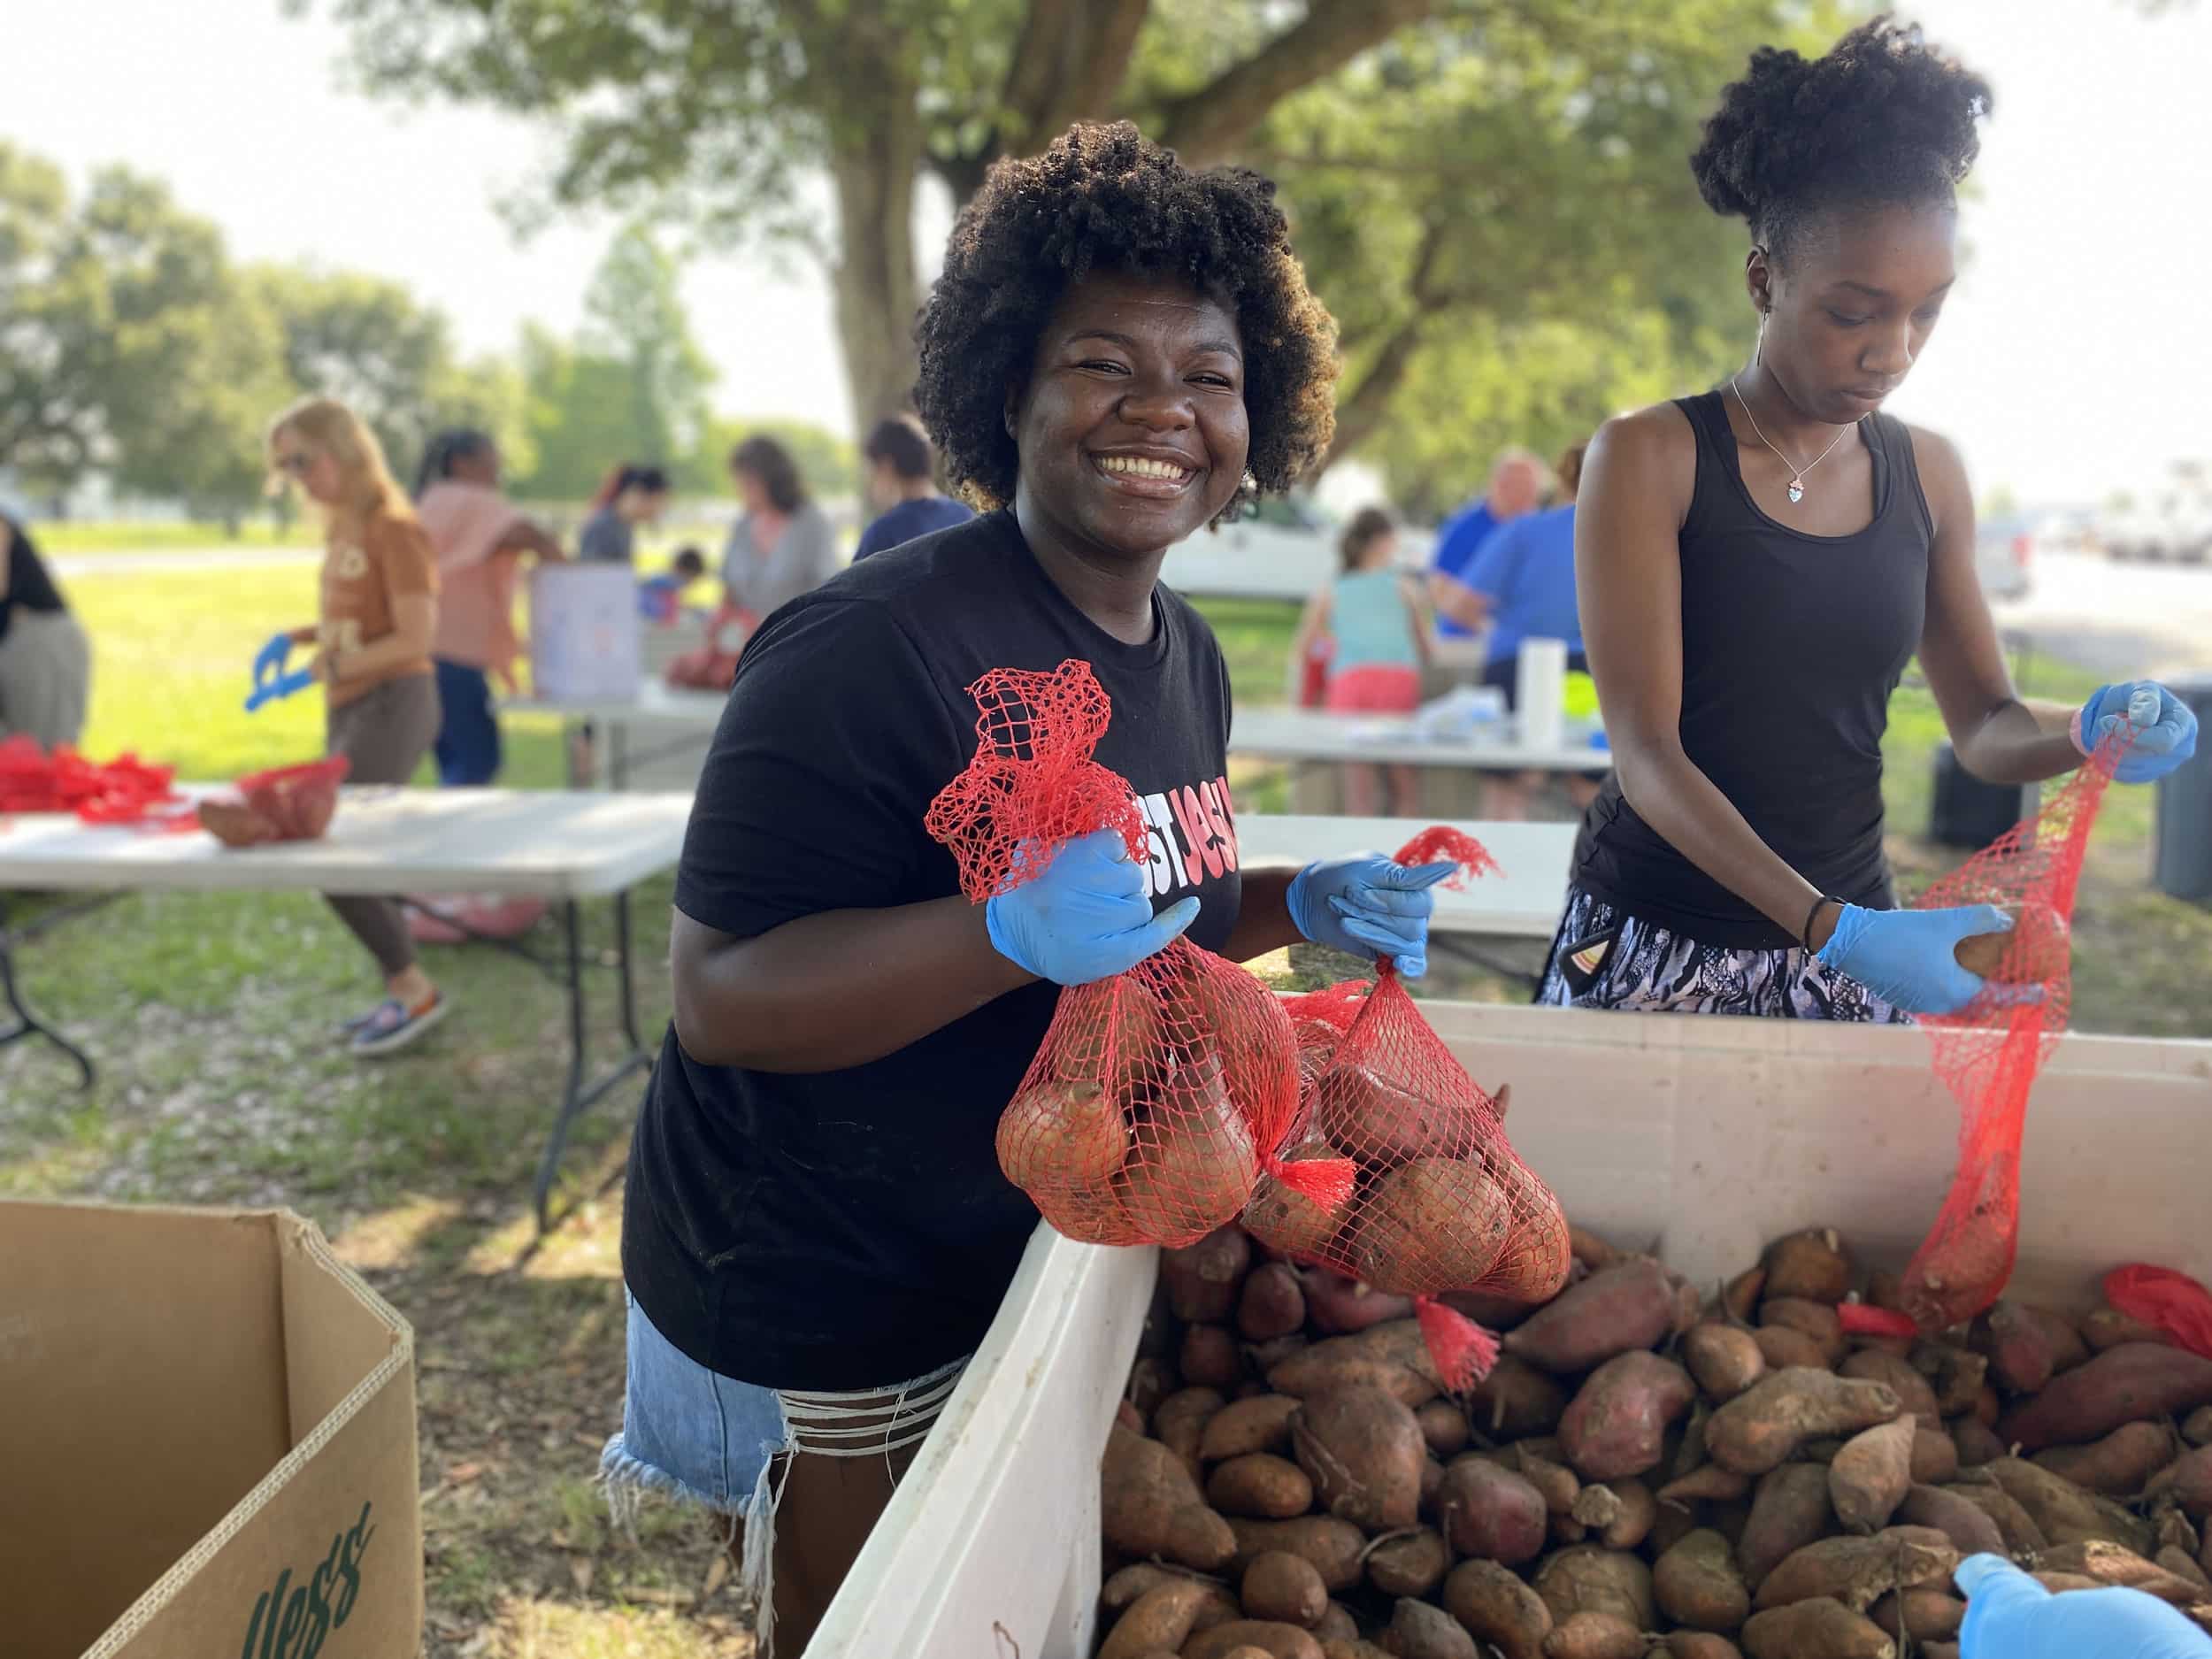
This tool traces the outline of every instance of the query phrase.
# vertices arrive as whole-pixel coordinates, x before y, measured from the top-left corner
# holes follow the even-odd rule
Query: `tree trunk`
[[[913,229],[915,187],[924,150],[922,127],[912,97],[885,99],[883,119],[839,136],[831,166],[839,216],[839,254],[833,273],[835,313],[856,432],[863,434],[879,419],[910,408],[916,366],[913,332],[919,297]]]
[[[1379,428],[1421,342],[1423,317],[1417,315],[1396,326],[1384,340],[1353,389],[1338,399],[1335,437],[1316,475],[1348,455]]]

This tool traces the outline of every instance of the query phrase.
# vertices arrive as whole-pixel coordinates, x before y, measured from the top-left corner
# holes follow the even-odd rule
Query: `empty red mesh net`
[[[2132,1263],[2112,1270],[2102,1281],[2104,1299],[2120,1312],[2165,1332],[2177,1345],[2207,1358],[2212,1358],[2212,1294],[2200,1282],[2172,1270],[2144,1263]]]
[[[1996,1300],[2011,1275],[2016,1250],[2020,1157],[2029,1094],[2050,1044],[2067,1025],[2070,1006],[2070,923],[2090,831],[2130,738],[2124,733],[2107,741],[2043,810],[1932,886],[1918,908],[1994,904],[2014,915],[2016,926],[1984,959],[1967,962],[1987,980],[1983,993],[1956,1015],[1922,1018],[1932,1039],[1935,1068],[1960,1104],[1958,1171],[1938,1217],[1908,1267],[1903,1286],[1904,1307],[1921,1331],[1932,1332],[1969,1320]]]
[[[49,751],[29,736],[19,733],[0,742],[0,811],[17,813],[73,813],[85,823],[111,825],[189,826],[192,817],[173,788],[173,769],[148,764],[129,753],[105,763],[94,763],[66,744]]]
[[[1477,1085],[1429,1025],[1387,961],[1333,1048],[1315,1066],[1287,1161],[1351,1159],[1358,1172],[1351,1197],[1339,1212],[1325,1211],[1271,1176],[1263,1178],[1246,1212],[1245,1225],[1262,1242],[1296,1259],[1317,1263],[1387,1294],[1411,1296],[1440,1375],[1455,1389],[1470,1386],[1495,1362],[1495,1340],[1471,1321],[1435,1300],[1445,1292],[1469,1292],[1525,1303],[1548,1299],[1563,1286],[1571,1264],[1568,1225],[1555,1196],[1513,1152],[1497,1102]],[[1397,855],[1404,864],[1450,857],[1463,864],[1449,884],[1496,866],[1481,845],[1453,830],[1425,831]],[[1308,1019],[1317,1043],[1323,1009],[1340,1011],[1348,991],[1340,987]]]
[[[1244,969],[1180,939],[1126,973],[1062,991],[1054,1018],[996,1133],[1000,1165],[1060,1233],[1101,1244],[1187,1245],[1239,1217],[1264,1169],[1325,1210],[1342,1203],[1352,1169],[1344,1160],[1287,1170],[1276,1156],[1299,1110],[1299,1066],[1289,1018],[1276,996]],[[1129,783],[1092,758],[1110,717],[1110,701],[1087,664],[1072,658],[1053,672],[994,670],[970,687],[979,704],[978,749],[969,766],[938,795],[925,818],[928,833],[954,850],[965,895],[978,903],[1017,887],[1068,841],[1105,827],[1122,833],[1133,861],[1148,858],[1144,827]]]

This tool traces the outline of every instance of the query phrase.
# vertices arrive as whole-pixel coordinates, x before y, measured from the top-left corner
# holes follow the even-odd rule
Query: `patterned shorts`
[[[1701,944],[1632,917],[1577,887],[1573,888],[1535,1002],[1541,1005],[1592,1010],[1675,1012],[1908,1025],[1912,1018],[1855,982],[1823,966],[1803,949],[1737,949]]]

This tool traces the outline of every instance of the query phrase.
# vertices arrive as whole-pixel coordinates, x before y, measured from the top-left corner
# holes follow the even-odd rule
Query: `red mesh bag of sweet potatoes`
[[[1471,1321],[1435,1300],[1447,1292],[1467,1292],[1522,1304],[1548,1299],[1563,1286],[1571,1263],[1568,1226],[1555,1197],[1512,1150],[1498,1102],[1476,1084],[1424,1018],[1387,962],[1363,996],[1324,1062],[1317,1064],[1286,1161],[1351,1159],[1358,1170],[1354,1192],[1341,1210],[1328,1213],[1264,1175],[1246,1210],[1245,1225],[1262,1242],[1297,1259],[1323,1265],[1379,1291],[1413,1297],[1433,1358],[1454,1387],[1467,1386],[1495,1361],[1495,1341]],[[1454,858],[1468,874],[1495,867],[1479,842],[1440,827],[1425,833],[1396,855],[1402,864]],[[1312,1041],[1347,1003],[1347,987],[1300,1010]]]
[[[1274,994],[1242,968],[1180,938],[1125,974],[1062,990],[1053,1022],[997,1128],[1000,1165],[1062,1234],[1085,1242],[1184,1247],[1239,1217],[1263,1172],[1271,1171],[1325,1212],[1343,1202],[1354,1173],[1345,1159],[1288,1169],[1277,1157],[1300,1110],[1297,1051],[1288,1017]],[[1145,829],[1130,785],[1092,757],[1110,718],[1110,702],[1087,664],[1071,659],[1051,672],[995,670],[969,688],[979,703],[978,748],[968,767],[931,803],[926,829],[953,850],[968,899],[979,903],[1017,887],[1068,841],[1105,828],[1121,833],[1133,862],[1148,858]]]
[[[1903,1278],[1903,1308],[1926,1333],[1969,1320],[1996,1301],[2012,1273],[2016,1251],[2020,1161],[2030,1091],[2051,1044],[2067,1025],[2070,1008],[2070,919],[2090,832],[2131,735],[2124,732],[2108,740],[2042,810],[1932,886],[1918,908],[1994,904],[2014,916],[2013,931],[1962,943],[1959,960],[1985,979],[1983,993],[1956,1014],[1921,1018],[1932,1038],[1935,1067],[1960,1105],[1959,1164],[1946,1201]]]

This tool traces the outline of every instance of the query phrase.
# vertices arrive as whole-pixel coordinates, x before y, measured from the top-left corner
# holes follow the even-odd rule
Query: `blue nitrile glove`
[[[1943,1015],[1962,1009],[1982,990],[1984,980],[1958,964],[1953,952],[1960,941],[1974,935],[2011,931],[2013,918],[1992,905],[1918,910],[1874,910],[1847,903],[1842,908],[1832,935],[1816,957],[1821,964],[1855,980],[1893,1006],[1912,1013]]]
[[[1371,852],[1311,863],[1301,871],[1289,886],[1286,901],[1294,923],[1307,940],[1349,953],[1392,958],[1402,977],[1417,978],[1425,972],[1425,950],[1433,900],[1430,888],[1460,867],[1451,861],[1413,866],[1401,865],[1380,854]]]
[[[283,672],[295,642],[288,634],[278,634],[271,638],[255,657],[252,668],[253,687],[257,690]]]
[[[2022,1571],[1993,1554],[1970,1555],[1955,1571],[1955,1581],[1969,1601],[1961,1632],[1962,1659],[2212,1659],[2212,1639],[2177,1609],[2142,1591],[2116,1587],[2054,1594]]]
[[[314,684],[316,676],[312,669],[309,668],[281,675],[265,683],[257,682],[244,705],[246,713],[256,712],[267,703],[286,698]]]
[[[2092,695],[2074,719],[2071,734],[2076,746],[2085,757],[2124,722],[2136,726],[2136,735],[2115,772],[2116,780],[2127,784],[2154,781],[2174,770],[2194,755],[2199,722],[2193,711],[2163,687],[2149,680],[2106,685]]]
[[[995,949],[1032,974],[1064,986],[1085,984],[1125,972],[1167,946],[1187,928],[1200,910],[1197,897],[1185,899],[1155,916],[1146,894],[1144,872],[1130,860],[1121,834],[1102,828],[1063,845],[1041,873],[986,902],[987,930]]]

